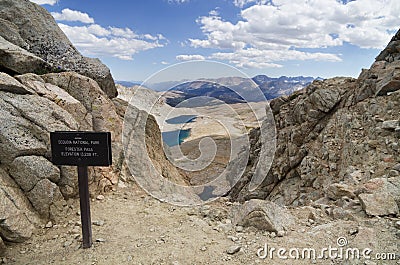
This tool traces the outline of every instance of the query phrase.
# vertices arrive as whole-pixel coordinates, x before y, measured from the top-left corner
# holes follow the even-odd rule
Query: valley
[[[158,1],[156,6],[145,1],[127,1],[117,13],[118,4],[98,0],[95,7],[76,2],[81,11],[69,9],[73,5],[67,1],[0,0],[0,265],[84,264],[89,265],[117,264],[156,265],[251,264],[400,265],[400,31],[396,23],[400,7],[390,0],[376,2],[373,8],[361,1],[295,1],[283,1],[282,6],[252,1],[222,1],[217,9],[214,1]],[[355,77],[336,76],[324,79],[300,76],[270,77],[262,74],[270,71],[250,70],[253,79],[236,67],[261,67],[282,75],[283,71],[323,73],[335,66],[344,68],[329,73],[348,72],[364,56],[372,62]],[[146,21],[143,33],[129,28],[132,21],[122,20],[118,26],[103,24],[109,19],[116,23],[126,10],[131,18]],[[130,74],[128,80],[142,80],[149,66],[154,74],[144,82],[115,82],[112,72],[120,77]],[[149,24],[160,17],[136,7],[158,8],[164,23]],[[75,137],[54,142],[54,132],[74,133]],[[171,40],[180,29],[186,34],[196,32],[201,35]],[[75,158],[74,163],[57,163],[57,153],[66,158]],[[103,134],[105,138],[84,138],[81,132]],[[92,245],[81,237],[92,226]],[[110,69],[101,60],[86,55],[104,57],[114,68]],[[186,17],[194,16],[178,26],[175,21]],[[89,167],[80,159],[93,159]],[[81,207],[79,197],[85,197],[85,207]],[[64,147],[54,152],[55,142]],[[224,18],[233,9],[231,20]],[[172,49],[179,46],[179,54]]]

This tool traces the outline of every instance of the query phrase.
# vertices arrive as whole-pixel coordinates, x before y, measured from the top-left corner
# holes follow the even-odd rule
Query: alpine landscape
[[[279,30],[260,23],[249,36],[252,12],[258,10],[282,12],[291,5],[304,6],[324,3],[350,10],[328,24],[356,17],[357,8],[368,6],[374,0],[268,1],[216,1],[220,5],[194,21],[203,39],[190,38],[177,44],[170,39],[181,30],[177,28],[164,34],[134,32],[126,27],[101,27],[89,14],[61,7],[65,4],[96,10],[100,21],[104,19],[93,3],[61,0],[57,1],[0,0],[0,264],[162,264],[175,265],[200,264],[400,264],[400,8],[396,0],[375,1],[390,7],[388,15],[370,6],[363,11],[380,18],[387,16],[385,32],[391,36],[378,51],[364,32],[357,34],[357,24],[342,27],[362,39],[359,51],[374,50],[370,65],[354,70],[358,76],[327,75],[319,61],[325,58],[331,67],[351,52],[336,56],[335,51],[313,53],[313,49],[330,47],[341,38],[355,52],[357,44],[347,35],[330,33],[331,42],[301,47],[307,36],[306,28],[294,43],[292,39],[273,41],[269,34]],[[80,183],[76,166],[54,164],[50,132],[111,132],[112,166],[88,166],[92,244],[86,248],[83,243],[83,213],[80,207]],[[151,0],[156,16],[164,13],[163,9],[194,8],[213,4],[198,0]],[[165,56],[161,52],[151,53],[152,49],[167,49],[166,54],[171,54],[175,44],[183,52],[213,50],[211,55],[176,55],[181,61],[174,65],[168,55],[163,63],[146,63],[145,59]],[[279,74],[266,74],[268,68],[259,68],[264,72],[253,72],[254,65],[279,69]],[[310,70],[303,56],[318,56]],[[222,18],[224,9],[235,14],[230,22]],[[126,61],[135,65],[127,77],[124,71]],[[376,30],[370,17],[362,23]],[[289,71],[296,63],[303,64],[297,72]],[[133,1],[138,10],[145,10],[144,4]],[[281,53],[270,48],[276,46],[288,48]],[[139,75],[151,66],[153,75]],[[292,25],[290,18],[276,25]],[[115,21],[119,21],[118,14],[108,13]],[[125,6],[124,1],[114,1],[113,5]],[[307,23],[289,29],[296,32]],[[283,58],[273,60],[276,52]],[[232,28],[231,36],[223,31]],[[215,46],[217,42],[221,45],[221,52]],[[222,35],[229,41],[222,44]],[[157,24],[161,32],[165,25]],[[353,60],[350,65],[358,68]]]

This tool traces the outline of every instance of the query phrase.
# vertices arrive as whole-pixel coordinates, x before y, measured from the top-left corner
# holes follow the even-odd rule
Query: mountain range
[[[273,99],[285,95],[289,95],[307,86],[315,80],[322,80],[322,78],[306,77],[302,76],[290,77],[285,76],[277,77],[270,77],[266,75],[258,75],[250,79],[241,77],[226,77],[215,79],[202,79],[194,81],[183,80],[181,81],[170,81],[150,84],[146,84],[147,87],[155,91],[161,92],[166,101],[169,105],[174,107],[187,100],[192,98],[196,98],[196,103],[192,102],[188,103],[186,102],[184,106],[196,104],[218,104],[218,100],[222,101],[228,104],[248,102],[258,102]],[[141,82],[119,81],[115,82],[126,87],[130,87],[141,84]],[[214,100],[200,99],[200,97],[206,97],[216,99]]]
[[[168,104],[172,106],[176,106],[182,102],[191,98],[197,98],[205,96],[213,98],[224,102],[230,104],[248,102],[258,102],[273,99],[284,95],[288,95],[309,85],[309,84],[316,79],[312,77],[305,77],[301,76],[293,77],[282,76],[277,78],[264,75],[258,75],[250,79],[239,77],[229,77],[214,79],[193,81],[181,83],[171,87],[168,91],[174,93],[166,93],[164,96]]]

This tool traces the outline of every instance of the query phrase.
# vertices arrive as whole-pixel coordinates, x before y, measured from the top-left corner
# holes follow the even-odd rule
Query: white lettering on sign
[[[89,143],[89,141],[81,140],[73,140],[72,142],[73,144],[84,145],[88,145]]]
[[[76,152],[80,152],[84,150],[80,147],[76,147],[68,146],[66,148],[65,146],[65,151],[74,152],[74,151]]]
[[[65,145],[64,150],[65,152],[60,153],[62,157],[97,157],[98,155],[90,145],[100,145],[100,141],[96,140],[90,140],[92,141],[84,140],[79,139],[81,138],[77,138],[74,140],[59,140],[56,142],[60,145]],[[89,147],[73,146],[68,146],[71,145],[89,145]]]
[[[57,143],[61,145],[72,145],[70,144],[79,145],[99,145],[100,143],[100,141],[96,140],[92,141],[82,140],[58,140]]]
[[[79,152],[61,152],[61,156],[64,157],[79,157]]]
[[[58,140],[58,144],[63,145],[67,145],[72,144],[72,141],[70,140]]]
[[[54,164],[61,165],[96,166],[108,166],[112,164],[111,143],[111,134],[108,132],[75,132],[69,131],[61,132],[50,132],[52,157],[52,161]]]
[[[60,153],[62,157],[98,157],[98,153],[94,152],[62,152]]]

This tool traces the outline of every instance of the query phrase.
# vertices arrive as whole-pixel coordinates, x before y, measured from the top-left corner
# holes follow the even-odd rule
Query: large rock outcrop
[[[130,173],[125,163],[122,145],[122,123],[128,103],[120,99],[110,99],[93,79],[74,72],[51,73],[40,75],[29,73],[13,77],[5,73],[0,73],[0,224],[0,236],[4,241],[20,242],[29,238],[38,223],[49,220],[58,221],[62,219],[68,209],[66,200],[77,196],[78,184],[76,167],[66,166],[56,166],[51,163],[50,142],[50,131],[110,131],[112,136],[113,166],[89,168],[89,181],[91,193],[96,194],[113,189],[120,179],[126,180],[130,178]],[[140,157],[148,154],[152,162],[163,177],[180,184],[186,183],[178,171],[165,157],[162,147],[161,134],[155,119],[130,105],[130,113],[134,113],[129,126],[134,126],[140,123],[147,129],[142,131],[147,143],[139,150],[133,148],[129,158],[135,161]],[[132,140],[140,136],[132,135]]]
[[[30,203],[23,193],[18,185],[8,174],[4,169],[0,168],[0,221],[0,238],[1,238],[7,241],[16,242],[21,242],[31,237],[34,225],[39,223],[40,219],[34,211]]]
[[[245,226],[251,226],[256,228],[260,230],[265,230],[271,232],[283,232],[288,230],[295,225],[295,219],[288,210],[281,207],[272,202],[263,200],[252,199],[252,200],[247,201],[242,205],[236,206],[236,209],[234,211],[233,218],[234,224]]]
[[[6,71],[10,73],[19,73],[19,74],[32,72],[37,73],[51,71],[52,68],[50,64],[44,61],[44,60],[33,54],[8,41],[0,36],[0,68],[2,71]]]
[[[314,82],[306,88],[291,95],[272,100],[270,104],[274,114],[277,131],[277,146],[273,164],[263,182],[256,190],[250,191],[247,186],[254,170],[252,165],[231,192],[231,196],[237,200],[244,201],[254,198],[268,199],[280,205],[305,205],[322,202],[340,205],[348,205],[361,204],[367,215],[398,215],[400,190],[398,186],[400,175],[397,166],[400,161],[400,103],[400,30],[368,70],[363,70],[358,79],[348,78],[335,78]],[[252,133],[251,164],[263,163],[263,157],[259,157],[258,150],[263,143],[259,130]],[[374,179],[386,179],[387,185],[380,185],[380,189],[370,189]],[[385,199],[386,203],[382,200],[376,200],[380,197]]]
[[[76,168],[65,166],[57,167],[51,163],[50,142],[50,132],[57,131],[85,130],[92,131],[110,131],[112,135],[113,163],[111,167],[90,168],[90,188],[92,192],[103,192],[108,190],[116,184],[122,167],[122,145],[121,140],[122,120],[118,114],[112,100],[103,92],[95,81],[87,77],[74,72],[64,72],[62,73],[52,73],[40,76],[30,73],[13,77],[5,73],[0,73],[0,208],[0,237],[7,241],[20,242],[30,237],[35,226],[43,220],[58,220],[64,216],[67,205],[65,200],[76,196],[78,192],[78,185]]]
[[[21,242],[30,238],[36,226],[50,220],[57,222],[63,219],[68,208],[68,199],[77,197],[78,191],[77,168],[70,166],[56,166],[51,163],[50,131],[111,131],[113,165],[109,167],[89,167],[89,185],[92,194],[102,193],[114,188],[120,179],[127,180],[131,175],[124,161],[122,142],[122,123],[128,103],[116,97],[115,85],[108,68],[96,60],[83,57],[72,45],[46,10],[37,5],[25,0],[2,0],[0,4],[0,252],[4,251],[4,242]],[[145,133],[147,145],[140,151],[134,150],[133,157],[146,153],[148,149],[154,162],[164,177],[182,183],[179,172],[168,162],[162,151],[161,135],[156,122],[152,116],[142,115],[147,119],[139,121],[147,125]],[[135,113],[141,112],[131,105],[130,110]]]
[[[73,71],[89,77],[95,80],[108,97],[112,98],[117,96],[117,91],[109,69],[97,59],[89,58],[82,56],[72,44],[59,27],[52,16],[42,7],[27,0],[2,0],[0,3],[0,36],[5,39],[0,39],[0,47],[12,47],[9,49],[1,49],[0,69],[9,73],[17,73],[21,74],[30,73],[42,73],[56,71]],[[14,47],[19,46],[21,49]],[[24,60],[20,59],[24,56]]]

